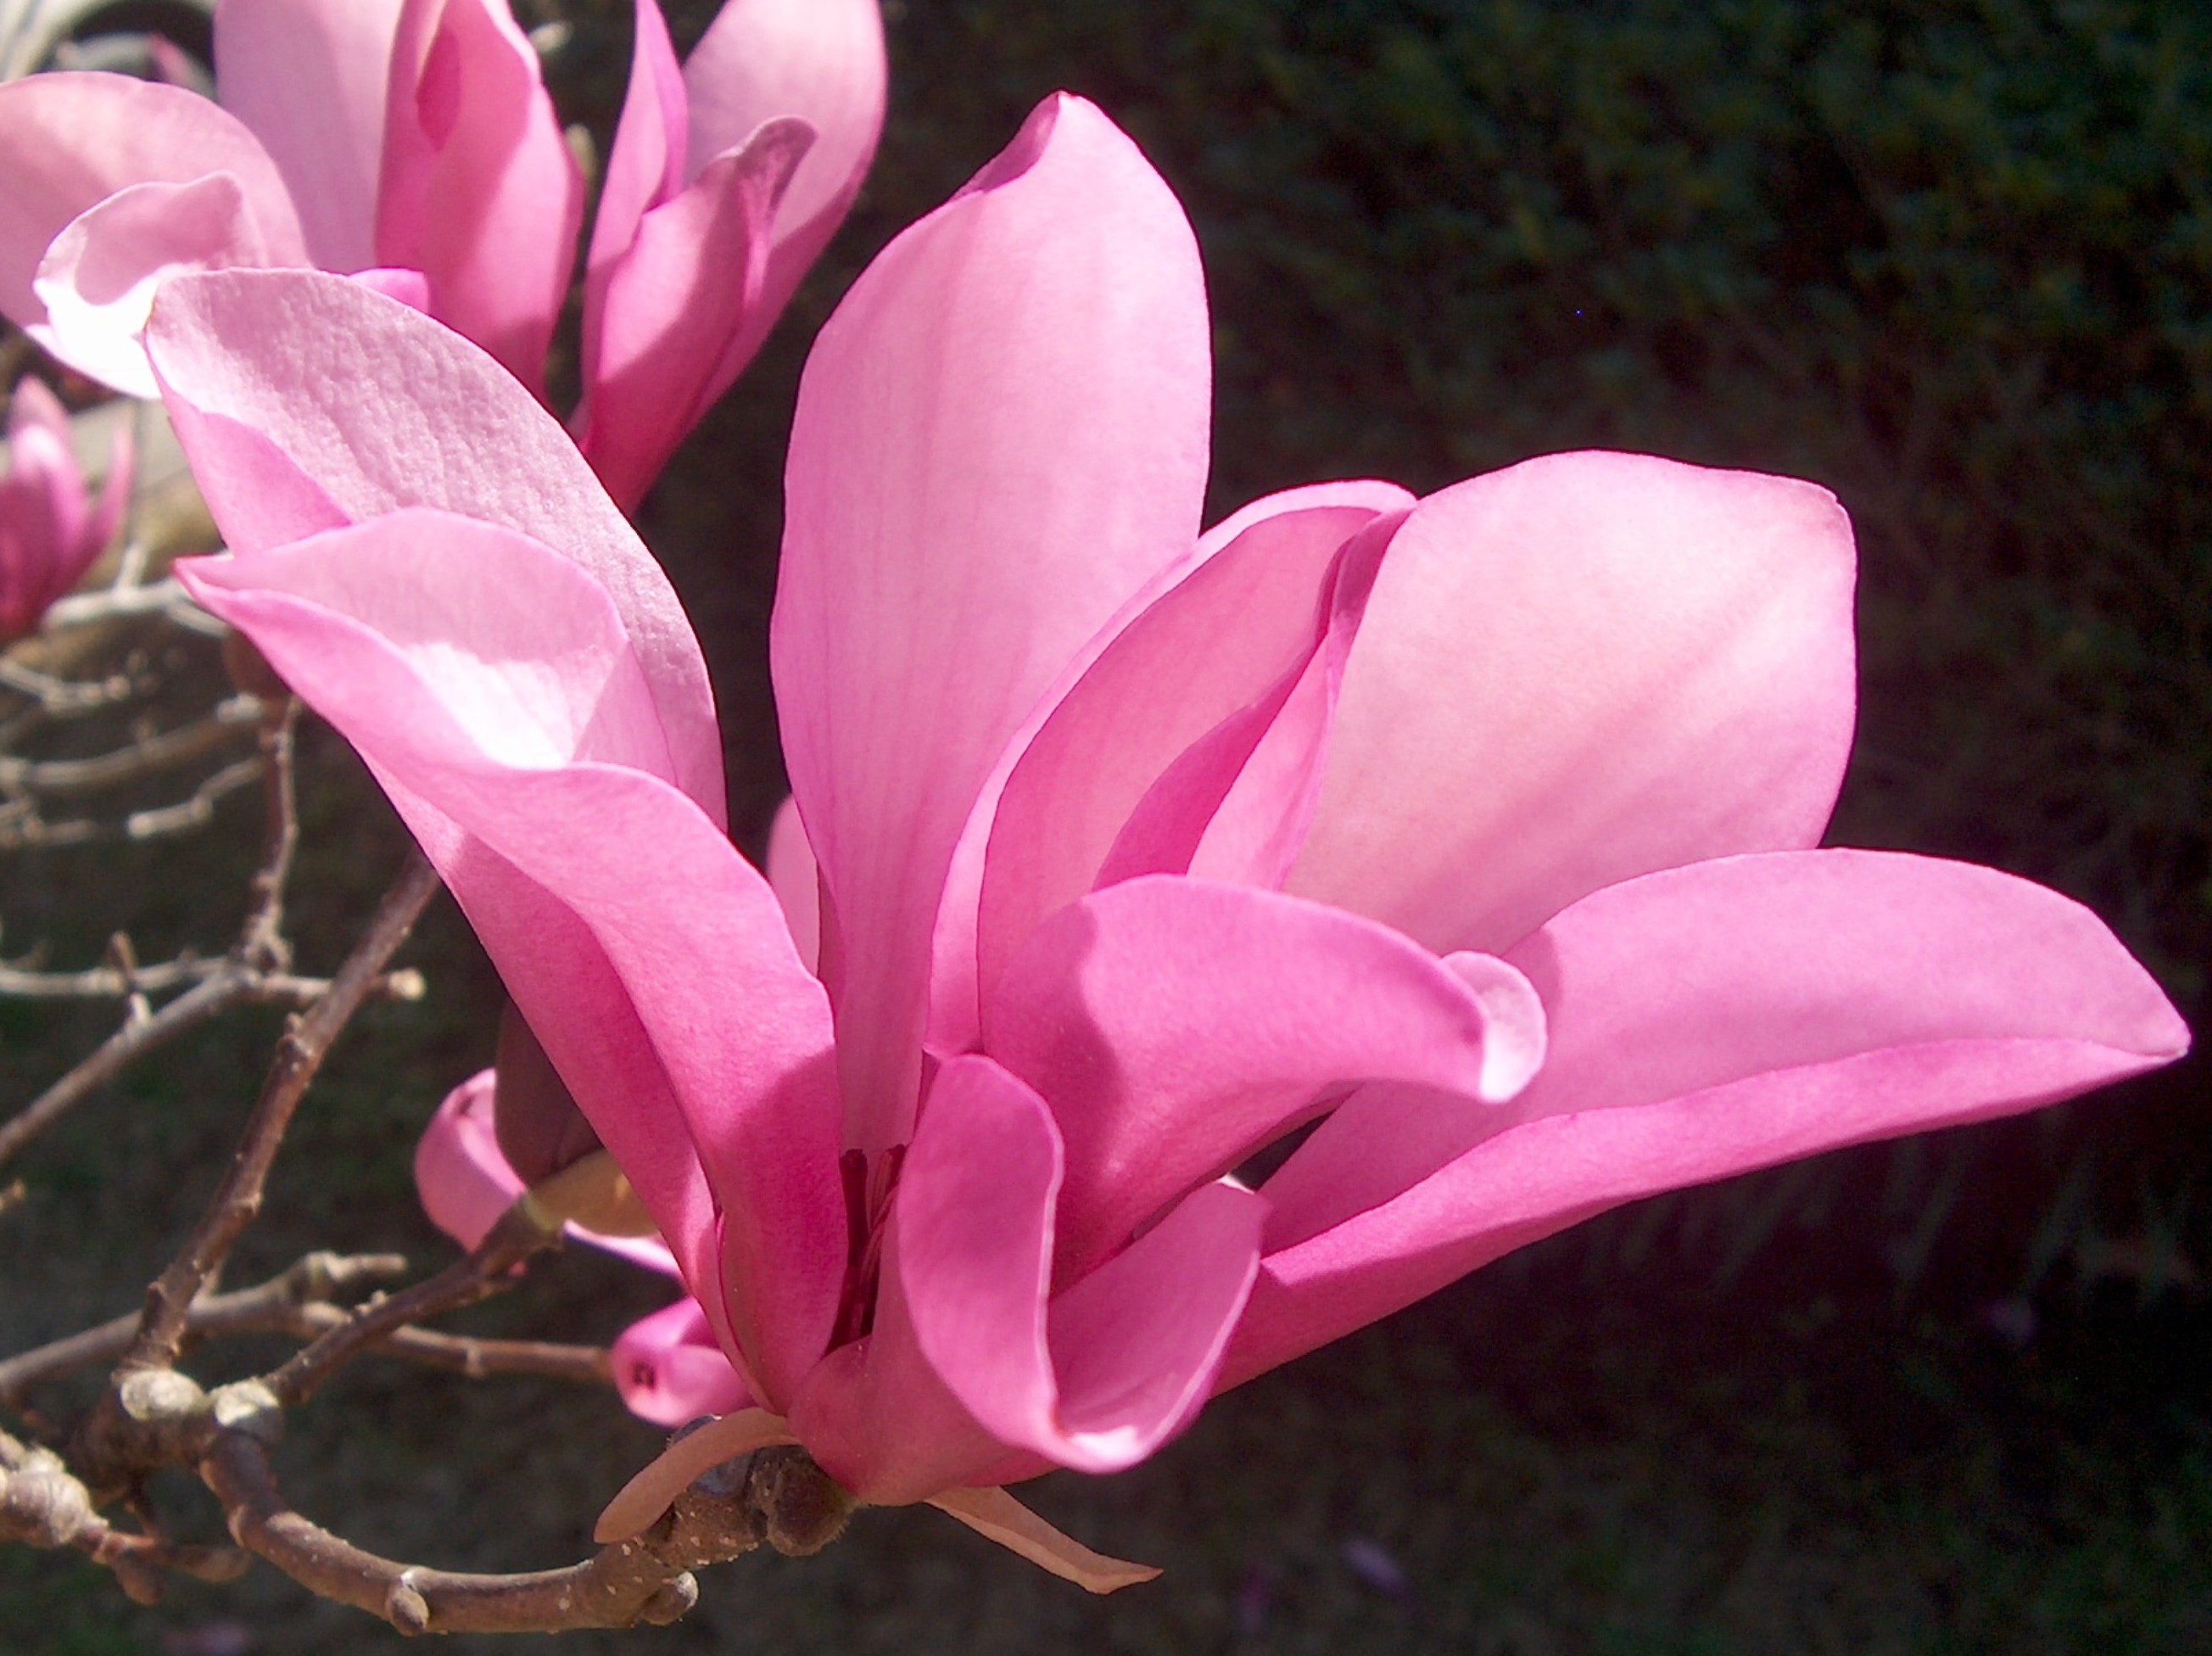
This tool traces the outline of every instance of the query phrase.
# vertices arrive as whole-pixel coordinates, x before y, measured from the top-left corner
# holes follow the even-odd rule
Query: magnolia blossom
[[[0,478],[0,643],[31,632],[51,605],[73,589],[115,533],[131,490],[134,457],[128,429],[118,426],[108,471],[96,504],[90,499],[74,454],[68,414],[52,393],[39,381],[27,377],[15,387],[9,413],[9,471]]]
[[[219,107],[181,88],[101,73],[42,74],[0,88],[0,310],[70,365],[131,395],[158,394],[138,338],[159,281],[187,269],[307,265],[358,276],[466,334],[541,395],[546,352],[569,286],[582,210],[582,182],[544,88],[536,52],[501,0],[222,0],[215,20]],[[871,157],[884,114],[884,47],[877,0],[731,0],[680,67],[656,0],[637,0],[635,61],[587,258],[579,440],[614,495],[633,504],[694,423],[735,377],[848,208]]]
[[[1175,199],[1126,137],[1087,103],[1057,98],[960,195],[889,246],[824,327],[805,374],[792,441],[772,668],[793,797],[763,876],[726,837],[720,743],[700,654],[663,576],[550,422],[469,345],[361,287],[306,273],[221,272],[170,283],[147,336],[178,429],[236,557],[180,566],[186,582],[359,748],[465,908],[567,1089],[649,1214],[692,1302],[632,1345],[726,1361],[722,1421],[678,1445],[605,1518],[604,1535],[641,1526],[697,1469],[752,1446],[793,1440],[863,1501],[933,1503],[1096,1588],[1139,1577],[1046,1531],[999,1487],[1052,1467],[1126,1468],[1182,1430],[1209,1395],[1391,1312],[1500,1254],[1630,1198],[1856,1142],[2036,1106],[2173,1058],[2188,1035],[2156,986],[2094,917],[2064,898],[1985,868],[1819,844],[1853,728],[1852,539],[1837,502],[1808,484],[1606,453],[1540,459],[1417,499],[1385,483],[1328,484],[1267,497],[1200,533],[1209,417],[1208,324],[1194,240]],[[346,353],[348,398],[302,371],[307,338]],[[1264,1179],[1235,1171],[1311,1126]]]

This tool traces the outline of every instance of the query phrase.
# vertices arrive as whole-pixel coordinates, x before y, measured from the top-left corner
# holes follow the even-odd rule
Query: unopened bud
[[[502,1011],[495,1059],[496,1080],[493,1108],[495,1132],[501,1152],[526,1185],[533,1186],[601,1148],[600,1142],[526,1020],[510,1001]]]
[[[291,691],[254,644],[242,634],[233,630],[224,636],[222,651],[224,666],[235,688],[270,705],[281,703],[289,697]]]

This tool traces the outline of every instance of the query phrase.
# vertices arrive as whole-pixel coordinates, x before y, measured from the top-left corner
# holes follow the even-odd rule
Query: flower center
[[[844,1152],[839,1161],[848,1216],[848,1254],[839,1310],[830,1343],[832,1350],[872,1332],[878,1298],[884,1237],[907,1147],[900,1144],[872,1156],[857,1148]]]

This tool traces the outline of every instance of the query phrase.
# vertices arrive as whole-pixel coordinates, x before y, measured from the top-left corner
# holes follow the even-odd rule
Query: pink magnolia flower
[[[130,496],[134,467],[129,430],[118,426],[111,461],[97,503],[91,501],[72,448],[70,420],[61,404],[42,383],[27,376],[16,385],[9,409],[9,470],[0,479],[0,643],[31,632],[50,606],[72,590],[112,539]]]
[[[179,87],[97,73],[40,74],[0,88],[0,309],[71,366],[133,395],[158,394],[138,340],[157,283],[179,270],[306,265],[358,275],[467,335],[541,394],[546,351],[568,290],[582,210],[581,181],[543,84],[536,53],[502,0],[222,0],[215,34],[221,107]],[[684,435],[739,372],[849,206],[872,153],[884,107],[884,48],[877,0],[731,0],[680,68],[655,0],[636,0],[636,52],[587,260],[579,441],[617,497],[635,504]]]
[[[1912,856],[1819,849],[1853,725],[1852,544],[1842,511],[1815,486],[1616,454],[1552,456],[1414,499],[1387,484],[1331,484],[1267,497],[1200,533],[1209,411],[1208,327],[1195,243],[1175,199],[1126,137],[1089,104],[1058,98],[957,197],[887,247],[822,332],[805,374],[793,438],[772,662],[793,799],[763,878],[731,849],[707,679],[666,582],[550,422],[464,344],[360,287],[301,273],[220,272],[168,284],[147,337],[176,423],[236,557],[184,566],[185,579],[359,747],[460,900],[572,1095],[652,1215],[697,1312],[671,1311],[658,1350],[719,1350],[752,1404],[679,1444],[608,1513],[604,1534],[647,1522],[684,1476],[744,1447],[793,1440],[863,1500],[932,1502],[1097,1588],[1137,1578],[1038,1526],[999,1486],[1056,1465],[1107,1471],[1149,1455],[1218,1391],[1395,1310],[1483,1262],[1623,1201],[1843,1144],[2032,1107],[2171,1060],[2188,1035],[2157,988],[2094,916],[2063,898],[1990,870]],[[336,405],[298,368],[302,338],[336,342],[357,394]],[[1319,1123],[1255,1191],[1234,1174],[1258,1149]]]

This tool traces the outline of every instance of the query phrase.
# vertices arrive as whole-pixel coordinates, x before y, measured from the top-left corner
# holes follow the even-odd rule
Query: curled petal
[[[1003,749],[977,795],[953,853],[933,935],[927,1043],[930,1051],[944,1056],[974,1049],[980,1038],[978,936],[988,851],[1011,774],[1060,709],[1118,645],[1123,634],[1173,600],[1177,589],[1226,550],[1255,536],[1264,544],[1296,544],[1295,531],[1279,542],[1268,520],[1341,509],[1348,526],[1409,507],[1413,499],[1394,484],[1350,481],[1293,489],[1254,502],[1206,532],[1189,552],[1156,573],[1073,655]],[[1030,902],[1012,900],[1026,886],[1080,879],[1062,901],[1093,883],[1099,868],[1079,855],[1061,861],[1046,853],[1031,867],[1018,857],[1000,903],[1013,913],[1027,910]],[[1111,805],[1079,812],[1076,822],[1060,821],[1060,810],[1078,810],[1080,788],[1054,810],[1049,840],[1066,834],[1078,845],[1116,825]],[[1032,785],[1047,798],[1060,799],[1060,789],[1075,777],[1047,761],[1039,761],[1042,775]],[[1107,761],[1101,770],[1126,782],[1149,767],[1125,768]],[[1004,935],[1016,943],[1027,922],[1004,924]],[[1100,689],[1097,700],[1109,708],[1118,699]],[[1119,731],[1124,740],[1139,740],[1139,732]]]
[[[1031,737],[1000,792],[985,859],[976,941],[978,990],[987,996],[1012,952],[1042,918],[1090,889],[1139,803],[1180,755],[1224,721],[1265,701],[1278,681],[1296,679],[1328,632],[1325,580],[1345,543],[1382,510],[1360,490],[1389,498],[1388,485],[1331,485],[1283,497],[1122,628]],[[1178,868],[1156,858],[1160,871],[1180,872],[1266,724],[1261,721],[1236,750],[1223,752],[1197,785],[1205,793]]]
[[[173,422],[216,519],[233,549],[250,551],[406,507],[431,507],[506,526],[559,551],[593,574],[612,601],[647,679],[676,767],[674,780],[717,823],[726,820],[720,736],[702,656],[673,588],[556,423],[486,354],[428,318],[349,281],[314,271],[234,271],[179,278],[164,285],[147,338]],[[343,399],[323,394],[334,383],[348,388]]]
[[[1249,1191],[1223,1183],[1199,1190],[1137,1245],[1057,1298],[1050,1293],[1060,1165],[1058,1137],[1042,1099],[986,1057],[954,1058],[938,1072],[897,1187],[874,1331],[864,1343],[842,1349],[810,1379],[792,1418],[816,1459],[863,1498],[883,1505],[916,1501],[982,1476],[1018,1448],[1056,1464],[1102,1471],[1133,1464],[1182,1428],[1201,1404],[1252,1278],[1262,1204]]]
[[[1060,1158],[1050,1113],[1036,1094],[984,1058],[959,1058],[940,1070],[906,1164],[896,1211],[896,1268],[917,1346],[957,1398],[1001,1441],[1081,1470],[1108,1472],[1135,1464],[1188,1422],[1205,1397],[1220,1353],[1251,1284],[1262,1204],[1248,1192],[1225,1184],[1204,1186],[1129,1248],[1048,1303]]]
[[[599,1517],[594,1527],[594,1541],[609,1545],[631,1539],[659,1519],[685,1487],[714,1466],[762,1448],[790,1445],[795,1441],[783,1418],[760,1408],[747,1408],[710,1422],[677,1440],[626,1484]]]
[[[717,160],[680,194],[652,208],[637,222],[633,238],[607,270],[596,314],[587,297],[584,403],[577,416],[580,447],[619,504],[635,506],[685,435],[729,383],[716,364],[757,301],[767,267],[769,224],[794,167],[813,137],[801,122],[784,121],[766,125],[744,149]]]
[[[543,84],[536,51],[501,0],[403,0],[392,46],[374,262],[418,270],[428,279],[433,315],[481,345],[534,393],[542,391],[545,355],[567,289],[581,219],[581,181]]]
[[[1541,1019],[1533,991],[1503,968],[1481,995],[1418,945],[1370,921],[1276,893],[1149,876],[1094,892],[1039,927],[1011,965],[985,1015],[985,1050],[1048,1100],[1066,1147],[1066,1187],[1059,1200],[1056,1268],[1063,1282],[1080,1276],[1186,1190],[1233,1166],[1320,1109],[1334,1089],[1372,1078],[1413,1082],[1495,1103],[1527,1081],[1526,1027]],[[1525,1003],[1507,1021],[1512,1057],[1491,1050],[1492,1008],[1508,998]]]
[[[1267,1260],[1229,1367],[1240,1379],[1407,1304],[1476,1266],[1622,1202],[1856,1142],[2034,1108],[2172,1061],[2187,1048],[2189,1033],[2154,983],[2092,914],[2061,896],[1986,868],[1892,854],[1833,850],[1733,857],[1655,874],[1594,894],[1509,953],[1549,1009],[1549,1055],[1538,1079],[1507,1109],[1479,1120],[1434,1097],[1379,1089],[1339,1111],[1263,1188],[1272,1202]]]
[[[685,176],[696,179],[719,157],[748,143],[763,125],[782,117],[800,119],[817,136],[775,212],[761,292],[715,366],[714,381],[725,387],[740,372],[844,218],[872,158],[884,116],[887,64],[878,0],[732,0],[722,9],[684,65],[690,129]]]
[[[684,64],[685,179],[697,177],[715,158],[746,143],[762,125],[778,118],[797,117],[821,135],[818,144],[802,166],[775,227],[781,240],[850,197],[873,153],[884,116],[887,70],[878,0],[728,0]]]
[[[107,385],[149,400],[160,393],[140,339],[161,283],[177,273],[270,265],[267,245],[234,175],[217,172],[183,184],[149,183],[125,187],[86,211],[61,230],[41,263],[33,288],[47,316],[39,337],[59,358]]]
[[[1402,514],[1385,514],[1364,527],[1342,547],[1322,584],[1320,611],[1310,642],[1267,690],[1181,754],[1133,812],[1099,871],[1101,885],[1147,873],[1183,873],[1232,884],[1279,888],[1308,831],[1317,801],[1343,667],[1360,624],[1375,571]]]
[[[53,240],[75,219],[121,190],[143,184],[184,184],[216,174],[229,174],[241,194],[270,265],[297,265],[307,261],[296,211],[276,165],[246,126],[206,99],[179,88],[103,73],[57,72],[29,76],[0,87],[0,174],[9,184],[0,193],[0,312],[35,334],[46,332],[46,311],[33,286]]]
[[[1456,485],[1423,501],[1391,543],[1346,669],[1320,806],[1286,889],[1383,920],[1436,948],[1498,951],[1589,892],[1652,870],[1736,852],[1802,849],[1817,843],[1832,805],[1850,745],[1853,719],[1852,543],[1847,519],[1825,490],[1787,478],[1710,471],[1639,455],[1589,454],[1551,456]]]
[[[614,1342],[611,1355],[616,1387],[631,1412],[654,1424],[672,1428],[706,1415],[726,1415],[744,1409],[752,1402],[742,1379],[716,1343],[704,1312],[696,1300],[689,1296],[630,1325]]]
[[[1064,97],[1042,106],[1012,146],[956,198],[895,240],[854,286],[817,339],[803,381],[788,461],[786,539],[771,636],[774,674],[792,782],[847,946],[830,981],[840,1014],[839,1056],[855,1144],[878,1149],[903,1140],[914,1106],[933,927],[951,854],[984,779],[1036,699],[1084,643],[1147,578],[1187,552],[1195,535],[1206,467],[1209,363],[1202,283],[1190,229],[1173,197],[1127,139],[1088,103]]]

